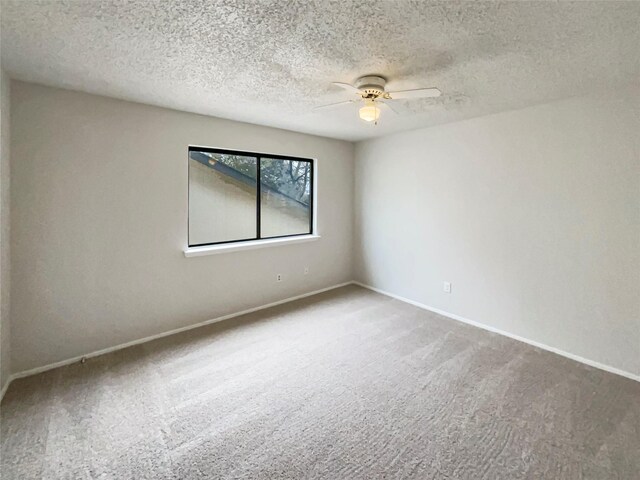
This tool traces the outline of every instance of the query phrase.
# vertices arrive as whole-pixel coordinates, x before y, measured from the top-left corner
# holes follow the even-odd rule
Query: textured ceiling
[[[640,75],[640,2],[461,2],[320,0],[316,1],[252,0],[216,1],[176,0],[100,1],[2,0],[2,63],[13,78],[188,111],[339,138],[355,140],[526,106],[560,98],[599,91],[639,81]],[[403,102],[406,112],[398,117],[386,111],[377,127],[358,120],[355,105],[315,112],[313,106],[343,99],[349,94],[331,85],[332,81],[352,82],[363,74],[379,74],[388,78],[390,90],[435,86],[443,90],[443,97]]]

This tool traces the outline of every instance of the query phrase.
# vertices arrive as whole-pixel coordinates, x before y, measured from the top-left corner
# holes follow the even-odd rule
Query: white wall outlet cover
[[[452,287],[450,282],[444,282],[443,284],[443,288],[444,292],[448,293],[452,293],[451,292]]]

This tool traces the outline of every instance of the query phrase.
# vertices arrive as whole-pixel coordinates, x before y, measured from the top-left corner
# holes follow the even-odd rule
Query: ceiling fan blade
[[[397,115],[408,115],[413,113],[405,107],[402,103],[395,103],[389,99],[378,99],[375,101],[384,105],[386,109],[390,110],[392,112]]]
[[[317,106],[313,108],[315,110],[329,108],[338,107],[338,106],[350,104],[355,102],[358,100],[349,100],[345,101],[342,101],[324,105]]]
[[[376,99],[376,103],[379,103],[394,114],[398,115],[400,114],[398,110],[393,106],[389,103],[382,99],[378,99],[380,98]]]
[[[440,90],[434,87],[435,88],[423,88],[419,89],[407,90],[392,92],[387,92],[387,94],[392,100],[399,99],[426,98],[431,98],[438,97],[442,94]]]
[[[361,95],[361,91],[357,88],[352,85],[346,83],[338,82],[332,82],[332,84],[339,87],[356,94]]]

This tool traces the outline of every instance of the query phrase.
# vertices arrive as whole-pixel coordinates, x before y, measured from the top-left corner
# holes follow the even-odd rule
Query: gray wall
[[[574,99],[358,143],[354,177],[352,144],[23,83],[12,83],[12,284],[12,320],[13,372],[18,372],[352,279],[352,272],[360,281],[419,302],[635,374],[640,374],[640,97],[636,89],[613,96]],[[316,242],[206,257],[183,258],[187,224],[187,145],[192,144],[319,157],[319,227],[322,239]],[[452,294],[442,292],[442,281],[453,282]],[[284,282],[275,283],[275,273],[284,273]],[[301,275],[308,264],[311,276]],[[7,192],[4,172],[2,194]]]
[[[349,143],[18,82],[12,84],[12,298],[12,337],[14,373],[133,340],[351,280],[353,153],[353,145]],[[185,258],[182,251],[187,241],[187,146],[191,144],[318,158],[318,228],[322,238],[315,242],[203,257]],[[283,282],[275,283],[276,273],[284,274]],[[303,276],[303,267],[310,266],[310,275]]]
[[[10,80],[4,71],[0,70],[0,199],[0,390],[4,387],[11,373],[10,342],[10,238],[9,220],[10,174],[9,169],[10,163]]]
[[[441,310],[635,374],[640,374],[640,109],[638,90],[628,90],[616,96],[580,98],[395,135],[356,145],[356,278],[364,283]],[[443,281],[453,282],[452,294],[443,293]]]

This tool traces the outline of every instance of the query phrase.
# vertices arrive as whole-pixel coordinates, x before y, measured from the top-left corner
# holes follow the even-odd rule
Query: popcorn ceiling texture
[[[2,61],[12,78],[232,119],[350,140],[357,140],[527,106],[560,98],[591,93],[598,96],[615,87],[639,81],[640,73],[640,2],[535,2],[319,1],[149,1],[41,1],[2,0]],[[443,98],[408,101],[401,117],[385,111],[378,127],[358,121],[355,105],[315,113],[312,107],[346,98],[349,94],[331,85],[332,81],[352,82],[363,74],[381,74],[389,79],[389,90],[436,86],[444,92]]]

